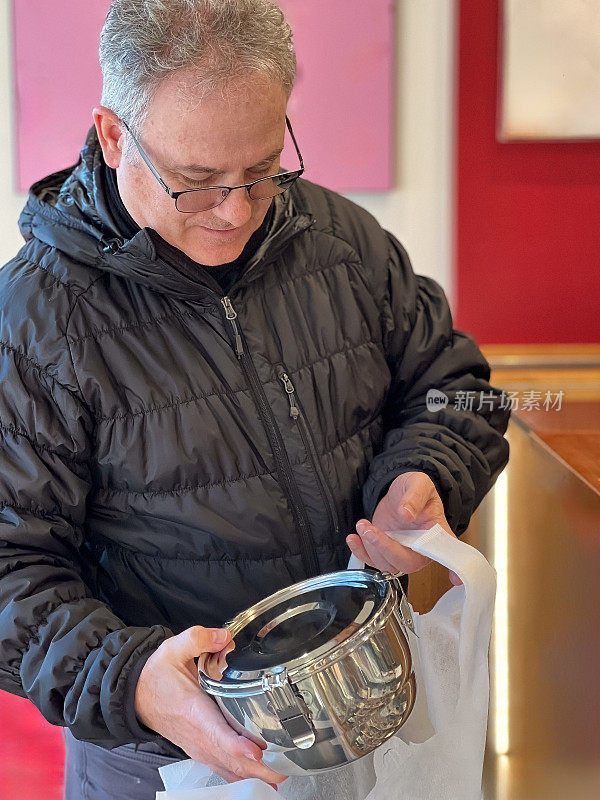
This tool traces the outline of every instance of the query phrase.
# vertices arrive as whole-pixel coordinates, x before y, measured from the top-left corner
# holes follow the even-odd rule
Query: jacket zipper
[[[280,480],[288,498],[300,540],[301,554],[304,568],[309,578],[318,575],[320,571],[309,519],[297,486],[294,479],[282,436],[257,374],[254,364],[244,344],[243,333],[239,324],[238,317],[229,297],[226,296],[220,299],[233,332],[236,355],[241,364],[274,455]]]
[[[328,513],[330,526],[334,534],[334,543],[339,541],[339,521],[333,497],[322,469],[317,452],[313,434],[305,414],[301,410],[298,403],[294,387],[288,375],[283,367],[277,367],[278,376],[283,385],[288,397],[290,408],[290,417],[297,423],[304,446],[309,456],[314,471],[316,475],[319,488],[323,501]]]

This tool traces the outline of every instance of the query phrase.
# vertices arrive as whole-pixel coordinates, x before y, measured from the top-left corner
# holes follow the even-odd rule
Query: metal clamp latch
[[[409,629],[414,635],[418,637],[415,630],[410,604],[400,580],[400,576],[388,573],[384,573],[384,577],[393,582],[400,596],[398,607],[401,620],[405,627]]]
[[[303,700],[295,692],[289,681],[285,667],[274,667],[267,675],[263,676],[262,685],[267,696],[269,708],[278,718],[282,726],[290,736],[295,746],[301,749],[309,749],[315,742],[316,738],[310,717],[310,713]]]
[[[403,623],[413,634],[417,635],[415,630],[414,623],[409,602],[403,589],[402,591],[402,597],[400,601],[399,608],[400,615]]]

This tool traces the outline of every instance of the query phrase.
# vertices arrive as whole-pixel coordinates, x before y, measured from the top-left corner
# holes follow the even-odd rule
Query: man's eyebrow
[[[222,171],[214,168],[193,164],[189,164],[187,165],[178,165],[172,169],[176,171],[187,172],[200,172],[208,174],[218,174]],[[283,148],[278,148],[265,158],[247,169],[255,169],[264,164],[268,164],[282,154]]]

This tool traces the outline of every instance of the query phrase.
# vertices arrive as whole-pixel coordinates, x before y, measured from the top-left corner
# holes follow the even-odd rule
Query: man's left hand
[[[415,552],[390,538],[384,531],[413,530],[429,529],[437,523],[453,536],[454,534],[446,520],[442,501],[431,478],[423,472],[407,472],[395,479],[386,494],[377,505],[371,522],[365,519],[358,520],[356,527],[357,533],[347,536],[347,542],[352,552],[359,560],[384,572],[393,573],[411,573],[422,570],[432,559]],[[460,585],[461,581],[455,573],[450,570],[450,580],[455,585]]]

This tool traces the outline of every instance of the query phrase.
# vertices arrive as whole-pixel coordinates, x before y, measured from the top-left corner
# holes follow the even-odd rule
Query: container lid
[[[300,677],[306,669],[325,658],[354,637],[357,645],[381,614],[391,585],[380,573],[374,574],[364,570],[344,570],[304,581],[276,593],[243,612],[227,624],[237,647],[227,657],[228,665],[219,683],[203,678],[202,682],[209,691],[219,688],[215,693],[226,693],[246,682],[260,682],[265,675],[285,667],[291,679]]]

